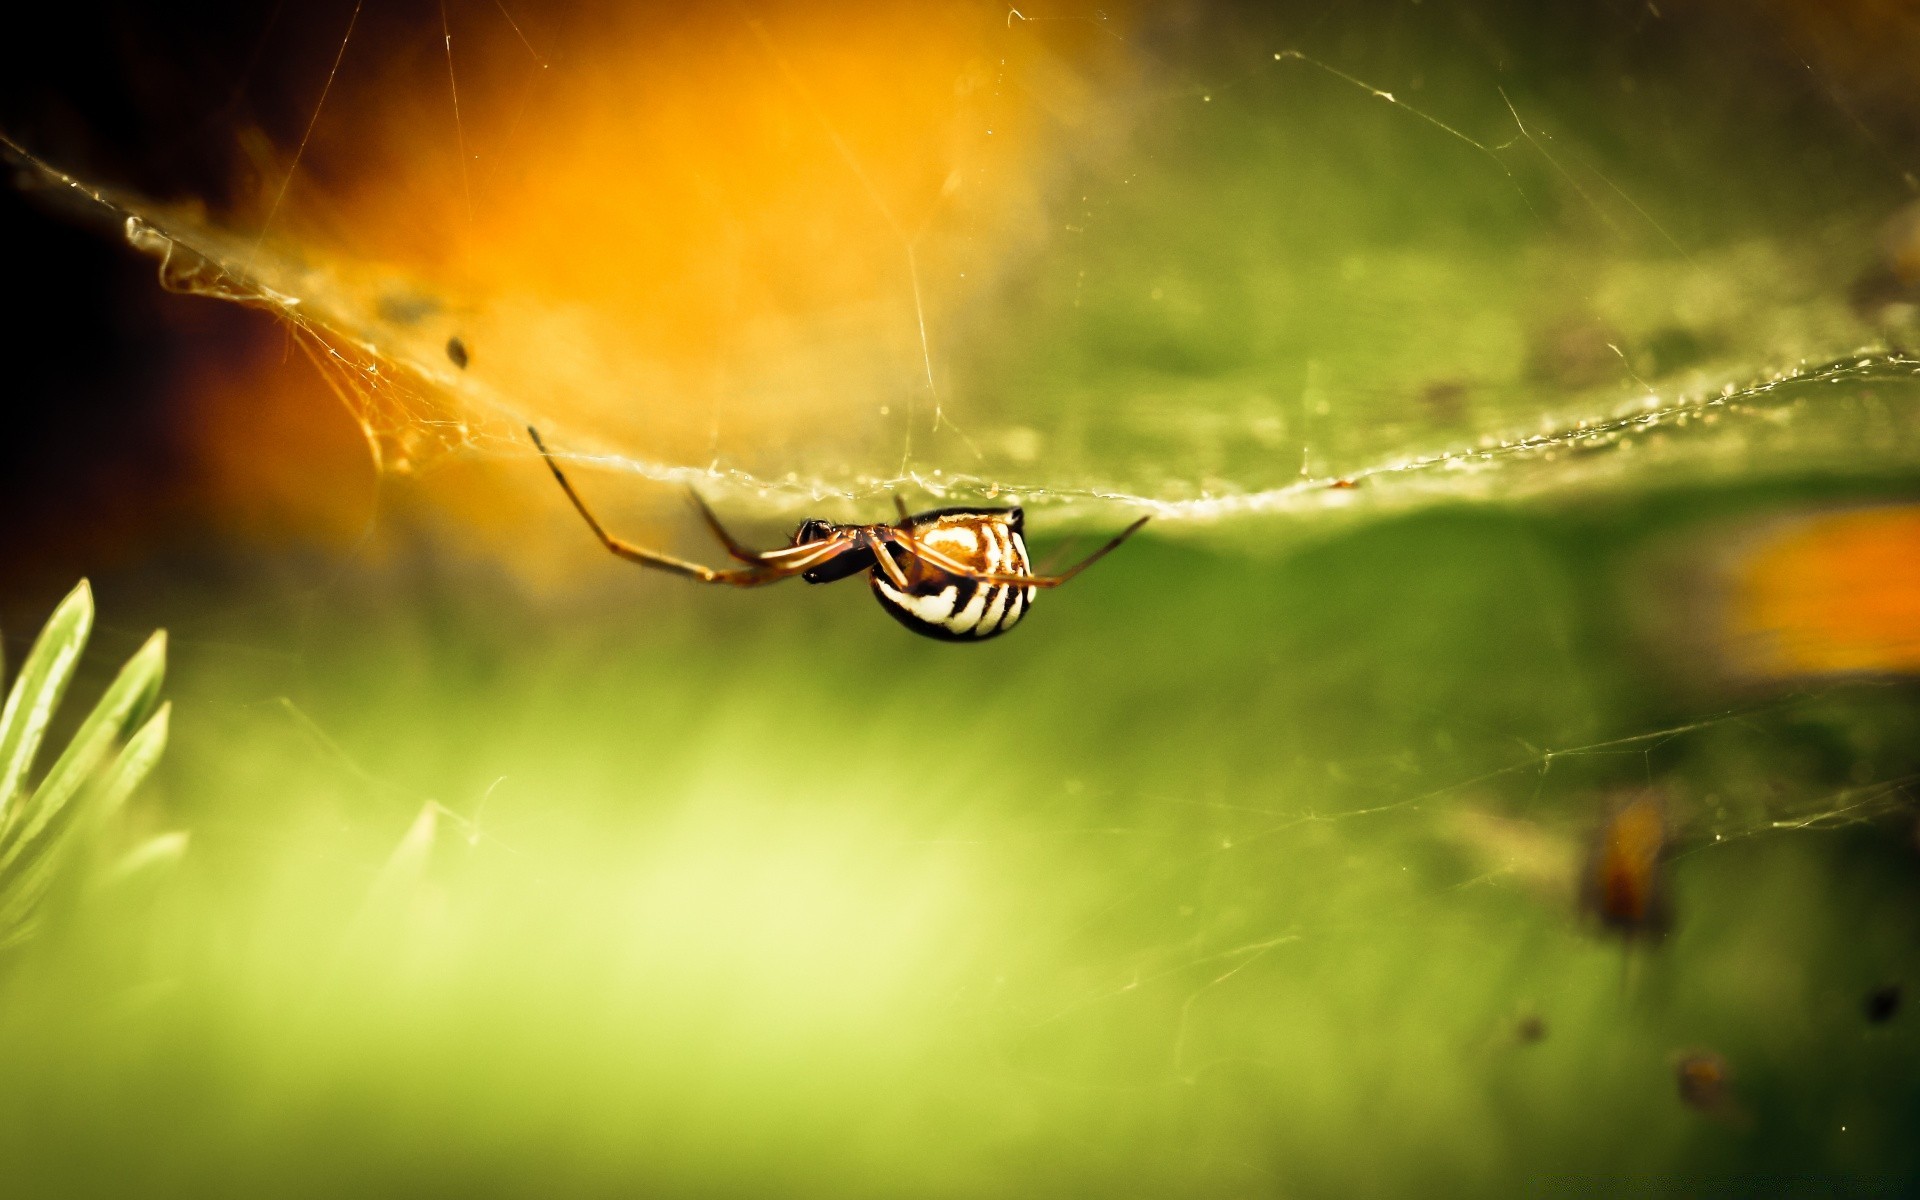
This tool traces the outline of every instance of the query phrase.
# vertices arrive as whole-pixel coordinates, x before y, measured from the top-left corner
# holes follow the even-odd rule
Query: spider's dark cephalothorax
[[[787,547],[767,552],[752,551],[733,538],[697,494],[692,496],[710,530],[741,567],[718,570],[639,547],[609,535],[585,506],[534,429],[527,429],[558,483],[587,524],[613,554],[641,565],[670,571],[704,582],[753,587],[798,575],[809,583],[832,583],[865,572],[880,605],[910,630],[945,641],[979,641],[1008,631],[1025,615],[1038,589],[1060,586],[1119,545],[1147,522],[1143,516],[1087,558],[1059,575],[1033,575],[1024,539],[1023,514],[1020,508],[950,508],[909,515],[902,506],[894,523],[844,525],[812,518],[799,525]]]

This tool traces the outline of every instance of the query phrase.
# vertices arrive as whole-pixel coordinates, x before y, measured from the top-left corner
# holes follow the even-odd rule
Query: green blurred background
[[[1904,1195],[1920,1189],[1920,1081],[1911,1007],[1870,1021],[1868,995],[1920,979],[1920,692],[1913,683],[1920,491],[1920,380],[1906,351],[1920,302],[1915,18],[1895,6],[1586,5],[1548,16],[1524,5],[1425,2],[1316,9],[954,14],[1028,38],[1112,88],[1104,116],[1046,176],[1046,201],[1064,224],[976,291],[931,292],[954,428],[921,438],[915,465],[1019,489],[1040,550],[1153,503],[1159,521],[997,641],[961,648],[913,638],[850,585],[718,594],[593,558],[550,570],[552,545],[584,542],[524,449],[477,439],[440,471],[372,480],[346,418],[251,410],[291,473],[207,482],[217,421],[177,381],[206,359],[280,357],[271,317],[153,290],[147,263],[9,197],[5,231],[56,299],[10,325],[0,617],[12,663],[73,577],[91,575],[102,615],[79,690],[97,689],[154,625],[170,630],[173,746],[114,837],[187,829],[192,849],[171,869],[74,886],[40,936],[0,960],[0,1160],[17,1194]],[[8,86],[4,127],[158,196],[218,193],[191,165],[242,122],[143,108],[143,87],[176,96],[195,62],[240,63],[258,22],[218,8],[167,21],[116,7],[46,35],[41,65]],[[1742,587],[1786,586],[1758,564],[1781,531],[1845,512],[1885,513],[1873,602],[1819,609],[1868,649],[1846,669],[1755,655]],[[1577,896],[1611,805],[1650,792],[1666,812],[1667,934],[1608,932]],[[899,452],[886,427],[829,459],[811,441],[727,442],[722,465],[848,483]],[[551,524],[476,522],[458,497],[474,476],[509,479]],[[715,484],[756,540],[777,541],[805,494]],[[1701,1051],[1725,1059],[1727,1095],[1689,1105],[1675,1065]],[[1618,438],[1582,439],[1652,397],[1680,418]],[[613,469],[583,480],[614,508],[654,485]],[[262,98],[248,118],[284,140],[308,110]],[[698,549],[670,495],[651,528]],[[389,39],[437,17],[388,5]],[[1125,46],[1124,87],[1101,73],[1109,39]],[[1471,452],[1543,433],[1546,443],[1480,461]],[[831,516],[886,507],[856,486]]]

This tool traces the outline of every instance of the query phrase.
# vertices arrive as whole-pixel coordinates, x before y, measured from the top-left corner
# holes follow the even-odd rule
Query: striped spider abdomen
[[[956,575],[895,543],[886,548],[909,585],[902,590],[880,569],[871,571],[870,584],[882,607],[909,629],[936,639],[957,641],[982,640],[1008,631],[1024,616],[1036,593],[1035,586]],[[1030,577],[1031,566],[1024,538],[1022,509],[1016,507],[1004,509],[950,508],[911,516],[896,525],[916,545],[961,565],[980,576]]]

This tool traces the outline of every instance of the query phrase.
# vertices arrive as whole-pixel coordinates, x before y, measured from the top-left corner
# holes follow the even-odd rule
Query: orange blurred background
[[[1786,679],[1849,674],[1920,674],[1920,506],[1892,506],[1810,514],[1780,522],[1736,564],[1728,600],[1727,634],[1731,648],[1747,672],[1763,678]]]
[[[563,451],[618,452],[667,466],[723,465],[773,480],[820,460],[885,477],[965,428],[965,392],[945,353],[1005,268],[1058,231],[1050,210],[1061,165],[1098,152],[1124,120],[1123,95],[1135,74],[1121,16],[1040,22],[981,5],[770,6],[655,9],[467,5],[431,13],[410,29],[354,33],[296,165],[288,147],[258,138],[233,226],[265,229],[259,257],[300,263],[303,311],[334,327],[329,384],[359,420],[385,470],[427,467],[448,450],[526,450],[520,424],[534,420]],[[212,423],[210,467],[262,477],[272,469],[248,458],[307,445],[234,413]],[[494,501],[460,492],[480,475],[455,464],[445,501],[485,525]],[[194,394],[234,390],[229,366],[183,381]],[[315,388],[277,372],[261,386],[309,397]],[[591,490],[646,490],[647,482],[613,475]],[[451,366],[443,349],[457,337],[467,364]]]
[[[527,466],[521,423],[536,420],[561,452],[618,452],[668,467],[722,465],[776,480],[810,460],[884,475],[964,446],[966,387],[949,352],[1006,267],[1061,230],[1053,195],[1067,164],[1117,151],[1142,75],[1124,5],[1029,20],[1000,5],[883,3],[643,6],[491,0],[372,0],[257,11],[243,4],[128,16],[111,54],[78,15],[68,41],[42,34],[40,79],[6,100],[7,129],[57,165],[151,198],[168,219],[224,232],[229,258],[296,299],[295,322],[203,310],[214,301],[140,291],[121,301],[179,345],[178,360],[139,375],[178,421],[168,440],[172,486],[146,488],[146,517],[129,523],[125,546],[150,545],[163,511],[193,514],[223,535],[343,544],[358,540],[398,494],[371,475],[425,475],[426,504],[467,533],[524,530],[530,489],[551,485]],[[679,525],[679,489],[583,468],[584,486],[641,528],[655,508]],[[467,354],[462,368],[446,352],[456,337]]]

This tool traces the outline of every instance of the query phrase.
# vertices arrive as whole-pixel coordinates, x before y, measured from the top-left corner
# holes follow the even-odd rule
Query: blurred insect
[[[1867,997],[1863,1006],[1864,1014],[1869,1022],[1875,1024],[1883,1024],[1890,1020],[1898,1013],[1903,997],[1902,987],[1898,984],[1890,984],[1875,989]]]
[[[710,530],[742,568],[718,570],[639,547],[609,535],[580,499],[536,431],[529,426],[529,434],[572,504],[608,550],[625,560],[706,582],[745,587],[774,583],[797,574],[810,583],[830,583],[867,571],[874,595],[885,610],[913,632],[948,641],[980,641],[1008,631],[1027,613],[1037,589],[1058,587],[1113,550],[1148,521],[1143,516],[1087,558],[1057,576],[1031,575],[1020,508],[948,508],[910,515],[896,496],[900,519],[892,524],[843,525],[817,519],[802,522],[787,547],[763,553],[745,548],[722,525],[697,493],[692,496]]]
[[[1530,1014],[1521,1018],[1515,1025],[1515,1040],[1522,1045],[1529,1045],[1544,1041],[1548,1032],[1548,1027],[1543,1017],[1536,1014]]]
[[[1729,1073],[1726,1060],[1714,1052],[1701,1050],[1690,1052],[1680,1057],[1675,1065],[1676,1082],[1680,1099],[1690,1107],[1703,1112],[1718,1112],[1724,1110],[1728,1099]]]
[[[1628,934],[1659,934],[1665,931],[1671,918],[1661,864],[1666,838],[1666,822],[1660,801],[1654,793],[1640,793],[1613,807],[1596,838],[1583,881],[1583,904],[1607,927]]]
[[[457,367],[463,370],[468,367],[470,360],[470,353],[463,340],[456,336],[450,338],[445,347],[448,358]]]

